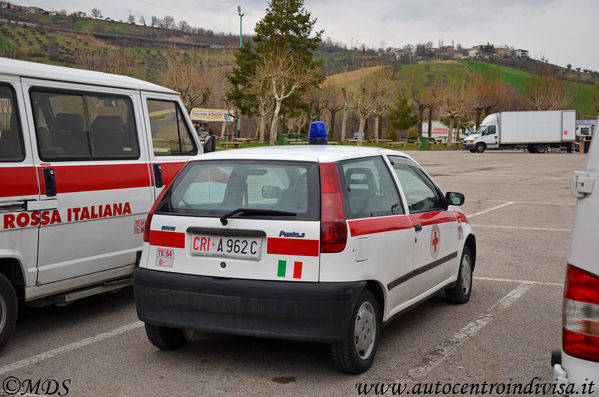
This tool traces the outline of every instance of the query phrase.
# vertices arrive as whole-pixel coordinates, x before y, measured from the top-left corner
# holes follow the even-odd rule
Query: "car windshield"
[[[318,164],[314,163],[305,163],[285,161],[260,161],[224,160],[222,161],[200,161],[189,164],[178,178],[160,206],[159,213],[180,213],[203,216],[219,216],[240,209],[284,211],[289,213],[288,219],[317,220],[320,214]],[[257,211],[240,212],[237,216],[250,216],[267,218],[273,216],[279,219],[286,219],[285,215],[268,215],[266,211],[262,214]]]

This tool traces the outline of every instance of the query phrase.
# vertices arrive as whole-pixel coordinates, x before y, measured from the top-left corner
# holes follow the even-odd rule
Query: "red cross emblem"
[[[431,252],[431,256],[435,259],[437,258],[439,254],[440,242],[440,232],[439,228],[436,224],[432,226],[431,233],[431,244],[430,248]]]

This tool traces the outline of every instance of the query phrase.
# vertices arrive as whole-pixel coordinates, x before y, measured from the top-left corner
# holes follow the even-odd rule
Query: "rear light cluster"
[[[320,253],[335,253],[343,251],[345,248],[348,234],[344,208],[343,195],[337,167],[336,163],[320,163],[320,170],[321,192],[321,226],[320,249]]]
[[[563,329],[563,351],[572,356],[583,359],[599,362],[599,276],[585,271],[568,264],[565,283],[562,321]]]
[[[144,226],[144,232],[143,241],[149,243],[150,237],[150,228],[152,219],[157,207],[162,200],[163,196],[164,196],[168,189],[168,186],[165,186],[155,202],[154,203],[149,212]]]

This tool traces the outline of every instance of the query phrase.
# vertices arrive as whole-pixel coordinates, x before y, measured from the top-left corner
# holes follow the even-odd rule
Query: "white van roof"
[[[14,75],[14,76],[35,78],[58,81],[71,82],[83,84],[90,84],[120,88],[166,93],[177,94],[173,90],[148,82],[130,77],[119,75],[66,67],[50,65],[40,63],[23,61],[0,57],[0,74]]]

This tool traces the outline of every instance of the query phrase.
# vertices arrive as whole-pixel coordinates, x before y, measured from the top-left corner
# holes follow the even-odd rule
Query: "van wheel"
[[[156,347],[162,350],[168,350],[166,351],[176,350],[185,346],[191,339],[192,333],[182,329],[157,326],[145,323],[145,328],[147,336],[151,343]]]
[[[475,148],[476,152],[481,153],[483,153],[484,152],[486,148],[485,144],[481,143],[478,143]]]
[[[12,285],[4,275],[0,274],[0,351],[6,345],[15,328],[18,310],[16,293]]]
[[[534,145],[528,145],[527,149],[529,152],[530,153],[534,153],[538,152],[536,150],[536,146]]]
[[[535,149],[536,153],[544,153],[548,151],[547,145],[541,144],[537,145],[536,144]]]
[[[451,303],[462,304],[467,302],[470,298],[472,287],[472,256],[468,247],[464,246],[459,269],[457,280],[453,287],[445,290],[446,299]]]
[[[361,294],[354,308],[350,323],[350,329],[347,336],[340,342],[331,345],[331,351],[333,360],[337,368],[343,372],[354,374],[359,374],[369,369],[373,362],[378,343],[379,330],[380,326],[380,314],[378,304],[376,300],[370,291],[364,290]]]

